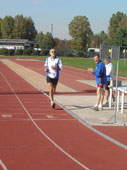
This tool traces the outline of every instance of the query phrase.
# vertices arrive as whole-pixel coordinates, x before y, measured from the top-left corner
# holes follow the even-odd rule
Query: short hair
[[[49,51],[50,54],[51,50],[55,50],[56,52],[55,48],[51,48]]]
[[[97,56],[99,59],[100,57],[100,55],[99,54],[95,54],[94,57]]]
[[[110,57],[108,57],[106,58],[104,59],[110,61]]]

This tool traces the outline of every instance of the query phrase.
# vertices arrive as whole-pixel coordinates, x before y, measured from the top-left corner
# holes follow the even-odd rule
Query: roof
[[[29,43],[29,40],[25,39],[0,39],[0,44],[22,44]]]

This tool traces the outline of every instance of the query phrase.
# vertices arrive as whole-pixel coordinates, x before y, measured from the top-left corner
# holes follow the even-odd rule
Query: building
[[[0,49],[4,48],[9,49],[16,49],[14,50],[20,49],[24,49],[26,47],[33,47],[34,44],[37,44],[37,42],[26,40],[28,39],[0,39]]]
[[[88,48],[88,52],[95,52],[99,53],[100,51],[100,49],[98,48]]]

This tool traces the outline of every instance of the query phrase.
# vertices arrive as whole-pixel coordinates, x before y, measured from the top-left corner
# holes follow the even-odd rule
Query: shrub
[[[49,50],[47,49],[43,49],[41,52],[42,55],[47,55],[45,56],[49,55]]]
[[[84,52],[82,51],[78,51],[77,53],[77,57],[84,57]]]
[[[25,55],[31,55],[33,51],[32,48],[26,48],[23,53]]]
[[[65,55],[65,56],[70,57],[74,57],[74,54],[71,52],[67,52]]]
[[[65,54],[66,50],[62,49],[60,49],[56,51],[56,55],[59,56],[65,56]]]
[[[33,50],[31,55],[34,56],[38,56],[39,55],[39,51],[35,50]]]
[[[22,55],[23,53],[23,49],[18,49],[15,51],[15,55]]]
[[[15,51],[14,49],[10,49],[9,48],[8,53],[9,56],[14,55]]]
[[[0,49],[0,55],[8,55],[8,49],[4,48]]]

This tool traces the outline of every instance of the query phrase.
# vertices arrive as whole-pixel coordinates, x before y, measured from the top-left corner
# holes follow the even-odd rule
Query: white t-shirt
[[[109,64],[105,64],[106,70],[106,76],[110,76],[110,80],[113,80],[114,68],[112,63],[107,63]]]
[[[59,57],[58,59],[57,55],[55,58],[49,57],[47,58],[44,66],[47,68],[47,74],[46,75],[51,78],[55,79],[56,77],[56,79],[59,78],[59,71],[62,70],[62,63],[60,59]],[[59,70],[55,69],[52,69],[51,66],[57,66],[55,67],[59,68]]]

